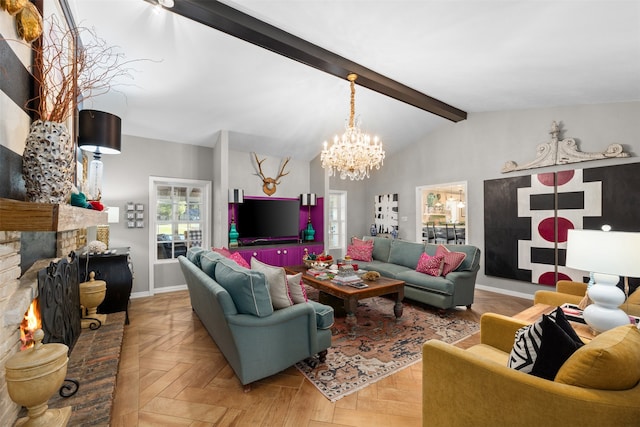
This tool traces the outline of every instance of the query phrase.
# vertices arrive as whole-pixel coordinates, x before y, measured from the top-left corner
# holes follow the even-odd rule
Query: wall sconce
[[[87,188],[83,189],[90,200],[100,200],[102,191],[102,184],[103,164],[101,160],[101,154],[119,154],[121,151],[121,120],[119,117],[109,113],[93,110],[83,110],[79,112],[79,126],[78,145],[82,150],[93,152],[94,156],[89,166]]]
[[[237,247],[239,234],[236,228],[235,219],[235,204],[239,204],[243,203],[244,199],[244,191],[241,189],[230,189],[228,192],[228,201],[231,205],[231,214],[232,214],[230,227],[229,234],[229,247]]]
[[[303,231],[303,240],[310,241],[314,241],[315,231],[312,226],[310,210],[312,206],[317,206],[317,197],[315,193],[308,193],[304,194],[300,195],[301,206],[308,206],[308,220],[307,227]]]

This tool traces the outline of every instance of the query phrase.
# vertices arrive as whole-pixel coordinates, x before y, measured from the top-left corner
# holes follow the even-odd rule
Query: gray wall
[[[373,173],[370,180],[358,183],[331,178],[331,189],[348,190],[348,235],[367,235],[373,213],[373,199],[376,194],[399,193],[399,217],[406,216],[408,220],[400,223],[399,238],[416,240],[416,208],[415,191],[417,186],[468,180],[468,203],[467,224],[469,228],[468,241],[484,250],[483,181],[489,179],[576,168],[587,168],[639,161],[636,156],[640,146],[640,102],[587,105],[529,110],[470,114],[466,121],[448,124],[400,152],[387,157],[382,169]],[[633,157],[626,159],[613,159],[585,162],[566,166],[541,168],[507,174],[500,173],[505,161],[512,160],[522,165],[534,159],[537,144],[550,140],[549,131],[553,120],[560,123],[563,130],[560,138],[575,138],[582,152],[601,152],[611,143],[620,143]],[[532,294],[541,286],[485,276],[483,262],[477,280],[478,284],[506,290],[510,293]]]
[[[120,223],[110,225],[110,247],[131,247],[131,254],[134,270],[134,285],[133,292],[145,292],[149,291],[150,236],[149,221],[146,217],[144,228],[128,228],[124,219],[125,203],[130,202],[143,203],[145,207],[145,215],[149,214],[149,177],[154,176],[212,181],[214,170],[213,163],[213,149],[205,147],[181,144],[123,135],[122,146],[122,153],[118,155],[104,155],[103,197],[102,201],[105,206],[120,206]],[[181,274],[177,263],[166,264],[156,274],[155,288],[159,288],[184,284],[184,280]]]

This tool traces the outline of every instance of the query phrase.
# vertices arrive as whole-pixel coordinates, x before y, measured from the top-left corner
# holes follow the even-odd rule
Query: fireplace
[[[81,315],[79,291],[78,261],[73,251],[69,258],[63,258],[57,262],[51,262],[48,267],[38,272],[38,304],[44,337],[43,343],[61,343],[68,346],[70,354],[81,332]]]
[[[4,367],[8,359],[21,350],[20,325],[32,301],[37,300],[39,295],[43,295],[42,301],[38,300],[41,304],[47,305],[64,294],[69,299],[74,293],[69,289],[78,289],[78,262],[68,263],[65,256],[62,263],[58,263],[57,273],[52,268],[51,262],[58,262],[56,258],[40,258],[23,274],[21,263],[22,246],[21,231],[0,231],[0,323],[0,371],[4,376]],[[78,320],[73,321],[68,318],[69,313],[63,313],[63,310],[76,311],[75,317],[79,320],[79,295],[74,304],[66,304],[66,308],[58,308],[44,314],[49,330],[49,336],[45,342],[61,342],[73,347],[80,333],[80,329],[71,328],[64,332],[53,332],[59,323],[69,324],[77,324]],[[7,393],[4,378],[0,382],[0,425],[13,425],[21,408],[12,403]],[[59,250],[66,254],[78,248],[78,239],[73,231],[57,232]],[[39,272],[44,269],[42,284],[50,282],[49,290],[39,290]],[[60,285],[64,276],[76,279],[66,283],[71,283],[71,288],[64,287]],[[78,237],[86,236],[86,230],[77,233]],[[47,270],[52,272],[51,278],[45,278]],[[70,309],[74,305],[76,309]]]

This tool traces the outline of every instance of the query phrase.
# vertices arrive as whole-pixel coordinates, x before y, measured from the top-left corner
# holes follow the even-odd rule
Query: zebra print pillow
[[[536,375],[536,372],[532,372],[540,351],[541,346],[543,342],[543,324],[544,316],[541,319],[534,323],[521,328],[516,332],[514,345],[510,354],[508,365],[511,368],[527,373]],[[569,336],[567,342],[573,342],[582,344],[582,342],[573,329],[567,320],[562,310],[559,306],[547,317],[563,330]]]

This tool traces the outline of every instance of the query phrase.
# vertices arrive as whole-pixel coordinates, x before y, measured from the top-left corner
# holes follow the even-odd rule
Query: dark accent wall
[[[0,90],[28,115],[27,102],[34,97],[32,76],[15,54],[4,37],[0,33]],[[24,200],[26,194],[22,174],[22,156],[7,148],[9,142],[0,140],[0,197],[20,200]],[[6,119],[3,116],[0,120]]]
[[[3,64],[0,68],[0,89],[17,105],[26,112],[29,113],[26,107],[28,100],[33,98],[33,88],[31,82],[31,75],[21,62],[9,45],[1,33],[0,36],[0,64]]]
[[[26,195],[25,186],[22,174],[22,156],[16,153],[2,145],[0,145],[0,197],[18,200],[24,200]]]

